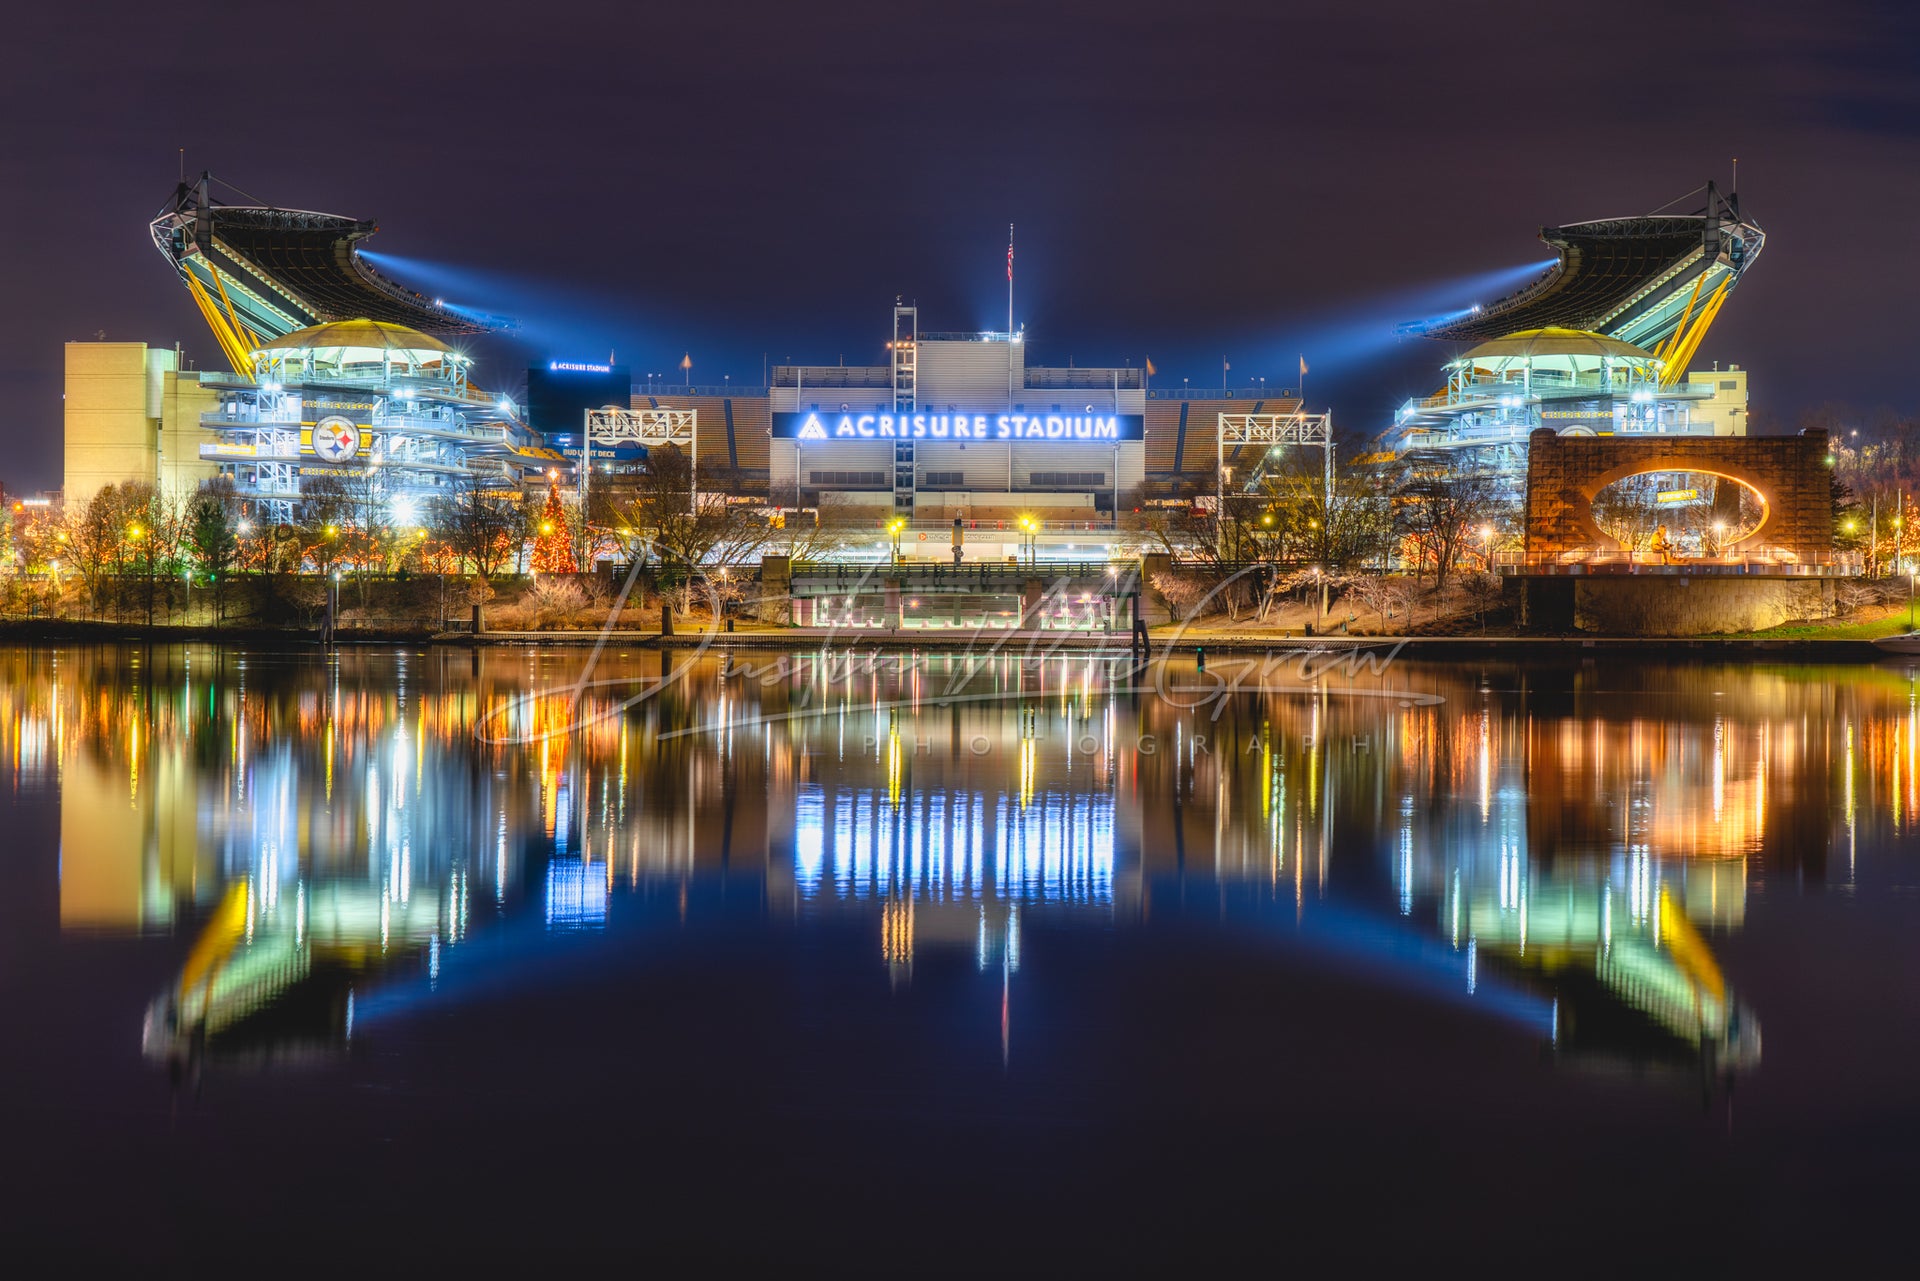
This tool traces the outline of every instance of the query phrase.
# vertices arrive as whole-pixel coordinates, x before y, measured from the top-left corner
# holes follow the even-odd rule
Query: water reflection
[[[1834,844],[1850,878],[1861,824],[1904,830],[1920,808],[1916,702],[1904,671],[1394,665],[1382,673],[1325,674],[1284,692],[1232,690],[1232,674],[1174,668],[1159,693],[1106,659],[853,661],[804,656],[742,667],[649,653],[603,657],[595,686],[576,691],[584,654],[569,651],[249,653],[191,646],[0,653],[0,756],[10,788],[59,790],[59,924],[66,930],[191,931],[196,941],[146,1016],[147,1053],[169,1064],[339,1052],[376,1009],[404,1018],[465,966],[480,984],[512,972],[535,939],[582,949],[630,904],[723,883],[770,921],[865,921],[873,962],[904,982],[928,948],[967,954],[1003,984],[1002,1052],[1026,931],[1038,919],[1070,928],[1135,929],[1209,901],[1224,928],[1297,940],[1343,965],[1530,1028],[1562,1054],[1727,1074],[1758,1064],[1761,1036],[1713,942],[1742,927],[1749,888],[1770,878],[1824,882]],[[507,727],[511,741],[477,740],[476,723]]]

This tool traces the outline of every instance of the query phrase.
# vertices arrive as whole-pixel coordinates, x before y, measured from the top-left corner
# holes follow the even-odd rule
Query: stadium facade
[[[411,524],[424,517],[426,502],[472,488],[518,496],[529,480],[547,477],[562,461],[521,420],[511,399],[491,397],[468,383],[469,360],[437,338],[398,325],[364,319],[317,325],[266,343],[252,355],[252,377],[202,377],[218,401],[201,415],[200,460],[232,480],[237,495],[256,504],[262,520],[293,521],[307,478],[325,475],[353,481],[355,490],[384,505],[395,524]]]
[[[591,444],[596,475],[621,469],[605,455],[618,442],[673,443],[690,451],[702,474],[736,498],[759,498],[772,508],[831,509],[837,522],[876,531],[868,551],[885,550],[882,530],[904,531],[902,554],[996,559],[1026,553],[1059,558],[1104,557],[1120,514],[1148,504],[1187,504],[1217,492],[1223,471],[1251,478],[1298,422],[1326,434],[1324,415],[1304,415],[1292,389],[1152,387],[1144,367],[1042,365],[1023,331],[926,331],[914,306],[895,303],[876,365],[775,365],[765,387],[665,386],[653,381],[635,388],[630,409],[607,437],[550,425],[574,459]],[[595,374],[601,368],[585,362],[559,361]]]
[[[1439,321],[1401,327],[1404,333],[1472,346],[1446,365],[1446,385],[1431,396],[1406,402],[1396,413],[1390,439],[1398,452],[1467,451],[1493,470],[1511,472],[1524,463],[1527,436],[1542,426],[1567,434],[1728,435],[1746,431],[1747,381],[1744,369],[1689,371],[1688,366],[1731,293],[1760,255],[1766,238],[1758,226],[1742,215],[1737,194],[1722,195],[1708,182],[1703,206],[1684,215],[1668,212],[1542,228],[1539,238],[1555,250],[1558,259],[1543,275],[1506,298]]]

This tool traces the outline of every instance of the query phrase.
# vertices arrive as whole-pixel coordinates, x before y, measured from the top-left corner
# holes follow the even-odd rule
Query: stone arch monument
[[[1815,429],[1790,436],[1565,436],[1545,427],[1531,433],[1526,496],[1526,552],[1529,563],[1551,563],[1571,553],[1604,553],[1621,551],[1620,544],[1598,528],[1591,510],[1596,496],[1608,485],[1635,475],[1666,471],[1703,473],[1738,481],[1758,494],[1765,512],[1759,525],[1734,543],[1731,550],[1765,553],[1785,552],[1798,564],[1825,564],[1832,556],[1832,507],[1827,432]]]

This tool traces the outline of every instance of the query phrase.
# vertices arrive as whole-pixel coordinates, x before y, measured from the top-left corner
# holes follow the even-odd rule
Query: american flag
[[[1010,283],[1013,279],[1014,249],[1013,240],[1013,224],[1009,224],[1009,242],[1007,254],[1007,278]]]

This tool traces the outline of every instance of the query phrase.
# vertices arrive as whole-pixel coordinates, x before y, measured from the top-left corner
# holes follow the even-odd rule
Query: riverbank
[[[1383,652],[1432,659],[1505,659],[1606,655],[1766,662],[1783,661],[1862,662],[1890,657],[1861,632],[1889,634],[1882,624],[1781,629],[1784,634],[1674,638],[1491,634],[1386,636],[1356,635],[1311,636],[1275,630],[1191,625],[1152,628],[1150,642],[1154,655]],[[387,629],[343,629],[335,636],[340,645],[573,648],[607,647],[683,651],[718,649],[813,651],[824,649],[938,650],[1012,655],[1129,653],[1129,637],[1125,632],[765,627],[753,624],[735,631],[682,631],[667,636],[655,630],[490,631],[480,634]],[[174,627],[73,620],[0,620],[0,644],[203,643],[264,647],[318,648],[318,632],[279,628]]]

